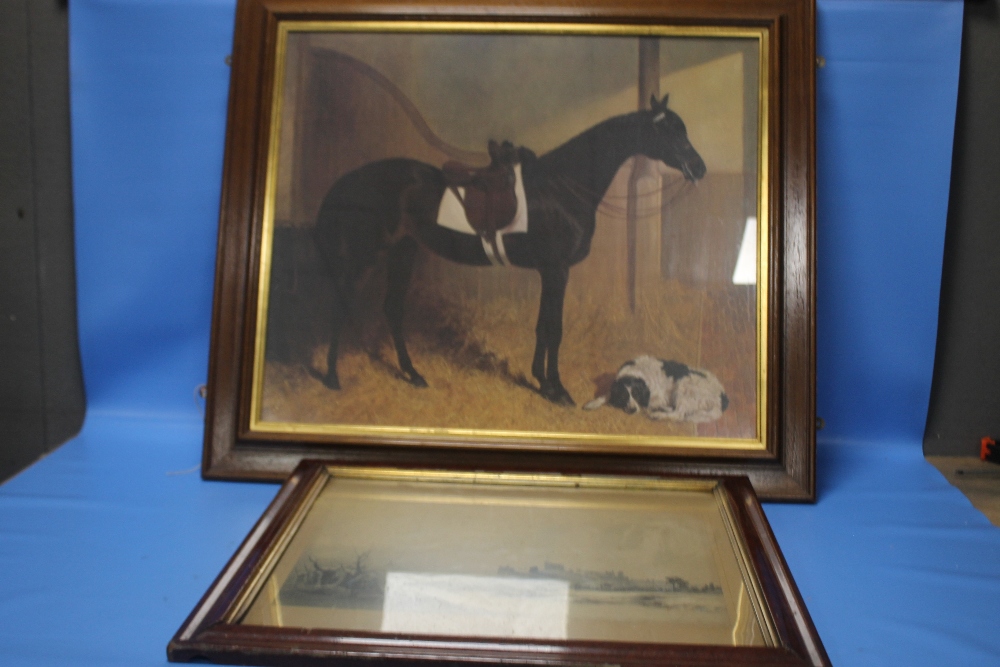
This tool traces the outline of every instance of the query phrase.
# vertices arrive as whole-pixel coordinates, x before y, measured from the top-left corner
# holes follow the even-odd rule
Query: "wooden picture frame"
[[[814,276],[814,6],[812,0],[670,0],[660,3],[596,0],[511,6],[481,2],[412,6],[352,0],[239,0],[235,35],[213,316],[203,474],[210,479],[282,479],[305,457],[350,464],[575,471],[598,468],[612,475],[683,473],[746,474],[764,500],[815,499]],[[466,210],[463,231],[443,219],[448,206]]]
[[[339,467],[306,461],[297,469],[168,646],[169,660],[271,665],[403,663],[589,665],[829,665],[829,661],[747,478],[631,477]]]

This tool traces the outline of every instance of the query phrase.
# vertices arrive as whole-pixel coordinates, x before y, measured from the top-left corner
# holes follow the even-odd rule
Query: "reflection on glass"
[[[567,639],[570,582],[558,579],[450,574],[421,574],[389,572],[386,576],[381,628],[382,632],[471,636],[494,635],[530,638]]]
[[[488,437],[565,447],[555,433],[597,435],[579,447],[612,450],[625,446],[764,449],[767,293],[755,284],[769,285],[768,190],[778,191],[767,179],[767,30],[747,27],[672,27],[653,37],[646,27],[596,26],[592,35],[567,34],[538,23],[519,34],[422,29],[380,31],[364,24],[282,22],[279,35],[268,196],[262,231],[260,301],[251,429],[266,432],[403,439],[413,443],[427,442],[420,428],[445,429],[448,440]],[[443,166],[456,161],[485,166],[490,140],[513,142],[519,158],[510,175],[525,201],[497,235],[474,230],[457,195],[444,187]],[[622,365],[643,354],[715,376],[658,400],[672,409],[626,412],[602,402]],[[544,313],[562,323],[562,335],[547,358],[570,397],[603,408],[583,411],[556,410],[530,387],[541,294],[539,270],[551,263],[574,268]],[[390,224],[396,249],[420,245],[414,268],[387,274],[380,257],[403,257],[367,231]],[[406,307],[405,336],[390,340],[384,292]],[[406,197],[406,224],[376,222],[375,210],[396,211]],[[665,113],[649,114],[649,132],[629,129],[657,98]],[[412,183],[398,192],[388,164],[405,165]],[[705,169],[672,159],[682,139]],[[405,344],[421,380],[410,377],[397,352]],[[684,128],[660,150],[648,142]],[[339,300],[351,303],[349,317],[333,318]],[[421,392],[406,391],[406,380],[427,385]],[[491,263],[520,269],[488,270]]]
[[[755,585],[745,577],[724,506],[712,490],[569,488],[540,484],[510,485],[339,478],[328,479],[307,515],[267,573],[240,622],[246,624],[417,634],[728,645],[770,645]]]

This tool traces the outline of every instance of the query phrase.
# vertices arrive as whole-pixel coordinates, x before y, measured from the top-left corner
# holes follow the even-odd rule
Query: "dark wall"
[[[1,0],[0,5],[0,481],[7,479],[79,431],[83,420],[85,404],[77,340],[73,243],[68,80],[67,9],[61,0]]]
[[[987,435],[1000,436],[1000,0],[968,0],[965,5],[964,29],[952,177],[946,235],[938,337],[933,384],[924,442],[924,453],[942,455],[978,455],[980,437]]]

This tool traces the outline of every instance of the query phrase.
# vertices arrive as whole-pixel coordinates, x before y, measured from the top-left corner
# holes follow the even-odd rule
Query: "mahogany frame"
[[[236,20],[216,272],[202,474],[205,479],[282,480],[305,458],[319,458],[334,464],[441,467],[476,470],[485,466],[509,470],[543,469],[571,473],[596,469],[609,475],[745,474],[764,500],[815,501],[815,0],[543,0],[533,3],[500,4],[495,0],[437,0],[431,5],[401,3],[396,0],[239,0]],[[257,299],[256,288],[264,198],[277,25],[283,19],[334,20],[427,20],[504,21],[745,26],[765,27],[769,33],[769,198],[769,270],[766,355],[766,451],[683,449],[648,454],[635,448],[618,453],[575,451],[572,447],[500,448],[472,441],[461,445],[430,441],[420,447],[400,446],[400,442],[322,438],[294,433],[264,436],[249,429],[248,407],[252,376]]]
[[[472,663],[486,665],[532,664],[549,666],[608,665],[635,667],[642,665],[728,665],[823,666],[831,664],[773,535],[765,515],[746,477],[690,478],[660,477],[669,481],[715,484],[715,492],[727,507],[769,615],[776,646],[745,647],[590,641],[532,640],[472,637],[447,637],[242,625],[232,620],[276,547],[290,529],[289,525],[308,511],[319,487],[331,476],[330,466],[321,461],[305,461],[300,464],[168,645],[168,659],[177,662],[210,660],[217,663],[267,665],[370,664],[372,660],[394,664],[413,664],[434,661],[449,664]],[[618,478],[625,485],[644,480]]]

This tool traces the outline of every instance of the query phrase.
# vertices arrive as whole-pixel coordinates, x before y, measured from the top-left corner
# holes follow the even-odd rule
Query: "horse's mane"
[[[537,158],[537,163],[540,168],[546,169],[561,163],[568,159],[576,161],[581,150],[592,145],[600,137],[616,136],[618,127],[623,129],[639,120],[644,115],[648,115],[649,111],[635,111],[608,118],[594,125]]]
[[[529,163],[522,160],[526,180],[530,178],[537,194],[546,193],[542,201],[552,200],[558,202],[574,201],[596,208],[602,200],[608,186],[621,164],[630,154],[623,138],[637,132],[639,123],[648,112],[636,111],[606,119],[587,129]]]

